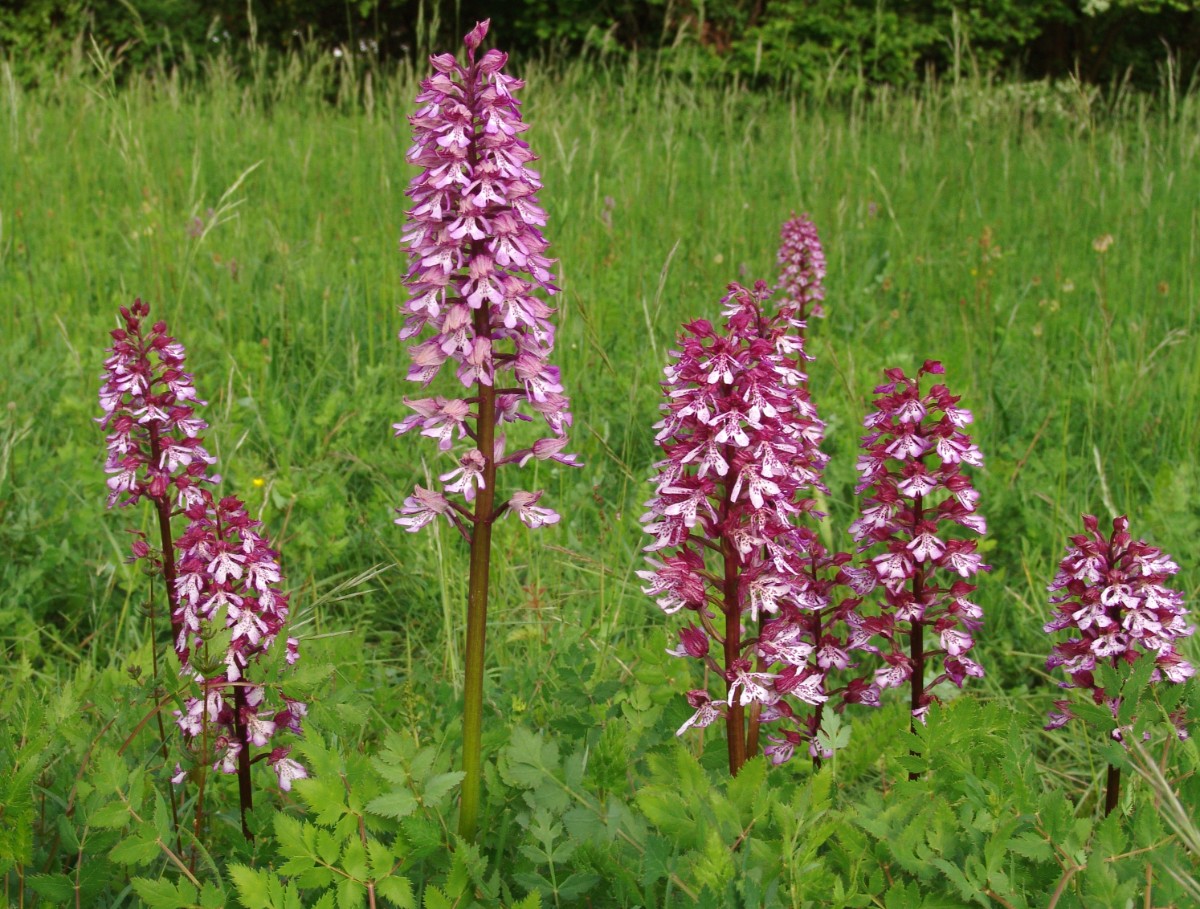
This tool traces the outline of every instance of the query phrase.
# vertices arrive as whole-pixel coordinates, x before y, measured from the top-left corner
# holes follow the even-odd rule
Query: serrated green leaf
[[[744,828],[757,812],[761,813],[769,808],[770,800],[762,797],[766,774],[766,760],[762,755],[757,755],[744,763],[737,775],[729,782],[726,792],[729,799],[739,810],[741,823]]]
[[[26,884],[39,895],[57,905],[74,905],[74,882],[66,874],[38,874],[26,877]]]
[[[369,838],[367,844],[368,863],[370,870],[370,876],[374,879],[379,880],[390,874],[396,863],[396,858],[389,847],[377,839]]]
[[[350,838],[346,843],[342,856],[342,869],[351,877],[364,882],[371,876],[368,869],[367,850],[359,838]]]
[[[960,868],[945,859],[935,858],[930,862],[945,874],[958,891],[963,900],[971,900],[980,894],[979,888],[971,882]]]
[[[314,821],[321,826],[333,827],[347,812],[345,785],[339,776],[321,776],[297,780],[293,785],[296,791],[308,807],[315,815]]]
[[[245,909],[272,909],[272,904],[269,893],[268,882],[269,877],[266,873],[241,864],[230,864],[227,869],[227,873],[233,882],[239,898]]]
[[[376,891],[378,895],[387,900],[399,909],[415,909],[416,904],[412,886],[407,878],[398,875],[381,878],[376,883]]]
[[[438,803],[458,785],[466,774],[461,771],[454,771],[434,775],[425,782],[422,793],[422,800],[427,805],[433,805]]]
[[[111,802],[90,813],[88,817],[88,822],[91,826],[110,829],[120,828],[130,821],[131,816],[125,804],[121,802]]]
[[[1008,844],[1008,850],[1036,861],[1049,861],[1053,856],[1053,849],[1045,838],[1031,831],[1025,831],[1012,838]]]
[[[397,789],[373,798],[366,806],[366,811],[384,817],[396,819],[403,818],[413,813],[418,806],[417,799],[410,790]]]
[[[366,904],[366,889],[364,885],[354,880],[343,878],[337,885],[336,889],[337,901],[337,909],[359,909]]]
[[[524,898],[512,906],[511,909],[541,909],[541,895],[536,891],[532,891]]]
[[[426,888],[423,901],[424,905],[424,909],[453,909],[453,905],[448,897],[436,886],[431,885]]]
[[[180,880],[177,885],[170,880],[162,879],[155,880],[136,877],[130,881],[134,890],[150,909],[177,909],[194,905],[198,895],[196,888],[187,880]]]
[[[506,783],[524,789],[536,789],[544,785],[547,775],[553,775],[558,768],[559,760],[558,746],[553,742],[545,742],[540,734],[523,727],[514,730],[510,745],[502,751],[504,759],[502,775]]]
[[[227,901],[225,894],[217,885],[211,882],[205,881],[202,885],[200,893],[200,904],[203,909],[223,909]]]
[[[148,835],[140,831],[122,840],[109,852],[109,856],[112,860],[121,864],[137,866],[146,864],[162,856],[161,849],[152,832]]]

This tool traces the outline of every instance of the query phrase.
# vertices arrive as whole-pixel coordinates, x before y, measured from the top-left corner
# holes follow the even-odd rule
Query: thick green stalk
[[[471,539],[463,718],[463,778],[459,826],[459,834],[467,841],[472,841],[476,833],[481,793],[481,748],[485,641],[490,567],[491,534],[494,509],[496,468],[494,446],[495,408],[495,386],[478,382],[477,445],[484,459],[483,486],[477,493]],[[474,328],[477,337],[490,337],[489,310],[484,304],[474,312]]]

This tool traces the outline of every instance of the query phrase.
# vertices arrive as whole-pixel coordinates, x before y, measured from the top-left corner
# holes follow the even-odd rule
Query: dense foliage
[[[884,3],[873,0],[599,0],[513,0],[500,4],[476,0],[285,0],[281,2],[226,0],[130,0],[121,4],[88,0],[28,0],[0,10],[0,49],[17,62],[23,79],[35,79],[39,61],[53,63],[69,53],[78,36],[126,59],[139,68],[189,66],[215,51],[238,51],[252,41],[279,52],[310,41],[355,66],[420,57],[430,49],[447,46],[474,20],[491,16],[517,58],[551,54],[658,52],[665,67],[703,78],[720,76],[769,81],[784,80],[810,88],[841,90],[884,83],[899,87],[917,82],[930,70],[952,77],[974,69],[1059,78],[1076,72],[1086,80],[1106,83],[1131,77],[1141,85],[1152,84],[1170,54],[1175,72],[1187,80],[1200,60],[1200,2],[1189,0],[909,0]]]

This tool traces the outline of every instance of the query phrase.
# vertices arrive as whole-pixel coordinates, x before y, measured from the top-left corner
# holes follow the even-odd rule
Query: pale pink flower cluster
[[[665,369],[663,415],[656,438],[666,457],[656,465],[655,493],[642,520],[654,541],[646,547],[652,569],[638,573],[664,613],[684,612],[690,618],[672,655],[701,659],[726,682],[726,697],[715,702],[705,690],[690,691],[687,699],[696,712],[678,731],[709,725],[734,705],[760,704],[763,722],[780,721],[781,731],[768,752],[774,761],[787,760],[797,742],[815,737],[803,707],[793,708],[788,699],[813,708],[827,701],[826,672],[850,666],[850,657],[833,628],[858,601],[836,601],[831,588],[849,579],[839,569],[849,556],[829,557],[800,522],[814,507],[808,491],[822,487],[821,473],[827,459],[817,447],[824,432],[799,366],[806,358],[789,312],[766,315],[767,286],[761,281],[751,290],[733,283],[724,299],[723,331],[703,319],[686,324],[674,362]],[[723,660],[709,655],[714,643]],[[738,639],[726,646],[731,628]]]
[[[194,414],[194,405],[206,403],[197,399],[192,376],[186,371],[186,348],[168,333],[165,321],[146,325],[150,306],[137,298],[131,306],[119,308],[124,327],[112,330],[113,345],[108,351],[99,398],[104,415],[97,420],[108,433],[107,437],[108,505],[130,505],[144,498],[183,506],[200,500],[200,483],[209,481],[208,468],[216,461],[205,448],[200,434],[208,425]],[[135,548],[135,555],[145,555],[144,545]]]
[[[460,385],[476,390],[472,396],[405,399],[415,413],[394,425],[397,436],[413,430],[436,440],[443,453],[463,444],[455,468],[440,475],[441,489],[417,488],[400,509],[397,523],[415,532],[442,515],[465,534],[470,513],[454,496],[469,504],[486,481],[485,462],[526,464],[531,458],[576,466],[576,456],[564,453],[571,416],[558,368],[549,362],[554,343],[553,309],[535,294],[557,292],[542,230],[547,218],[538,201],[540,175],[529,166],[536,159],[521,135],[526,129],[515,94],[524,83],[504,73],[506,54],[491,49],[476,61],[476,52],[489,27],[486,20],[466,35],[467,66],[448,53],[430,58],[435,73],[421,83],[420,110],[410,118],[415,138],[406,160],[422,169],[406,190],[413,203],[403,241],[409,250],[407,319],[399,337],[413,339],[428,329],[429,335],[409,348],[412,364],[407,377],[427,387],[449,362]],[[553,436],[506,455],[504,432],[496,433],[492,451],[481,451],[482,419],[497,425],[533,420],[533,413],[543,418]],[[531,528],[557,522],[558,514],[536,504],[543,493],[518,491],[496,514],[510,509]]]
[[[870,554],[868,566],[884,593],[880,616],[862,619],[851,639],[881,655],[883,663],[874,676],[880,689],[903,686],[931,658],[941,658],[943,671],[927,682],[919,677],[920,690],[914,697],[913,714],[921,718],[934,698],[930,691],[945,679],[961,687],[967,677],[983,677],[983,668],[969,656],[983,618],[981,608],[969,599],[976,587],[969,580],[985,566],[973,540],[955,537],[956,529],[984,535],[987,522],[976,510],[979,496],[963,466],[982,467],[982,454],[963,429],[974,419],[942,383],[921,392],[922,378],[945,373],[938,361],[926,361],[912,379],[899,369],[885,370],[886,382],[876,388],[875,411],[864,420],[867,430],[857,467],[861,478],[856,493],[865,493],[860,515],[850,528],[862,551]],[[933,650],[924,651],[923,630],[931,629],[937,642]],[[907,655],[902,648],[903,641],[916,645]],[[883,648],[866,642],[882,637]]]
[[[1103,661],[1115,667],[1134,663],[1146,655],[1155,662],[1150,682],[1183,683],[1195,674],[1195,669],[1177,650],[1178,639],[1194,634],[1181,593],[1166,586],[1167,579],[1178,572],[1179,566],[1159,549],[1130,536],[1126,516],[1115,518],[1111,535],[1101,534],[1096,516],[1083,515],[1085,533],[1074,536],[1050,589],[1056,616],[1043,627],[1047,634],[1069,629],[1073,636],[1054,645],[1046,667],[1062,667],[1071,680],[1060,684],[1061,688],[1087,690],[1095,703],[1107,705],[1116,717],[1120,698],[1107,693],[1095,678],[1097,663]],[[1061,727],[1073,717],[1069,700],[1057,700],[1046,729]],[[1181,739],[1187,736],[1182,714],[1174,717]]]
[[[250,748],[271,749],[263,752],[285,791],[294,779],[307,776],[303,767],[288,756],[291,747],[273,745],[276,734],[286,729],[299,736],[306,705],[281,696],[281,704],[271,705],[266,682],[248,677],[261,656],[274,645],[288,618],[288,597],[279,590],[283,578],[277,556],[258,521],[250,519],[241,500],[232,496],[216,501],[206,492],[184,512],[191,523],[175,544],[179,557],[174,624],[181,630],[174,644],[187,676],[193,677],[202,689],[202,696],[187,699],[184,711],[177,713],[179,727],[189,739],[206,741],[216,757],[214,766],[227,773],[237,773],[240,753]],[[210,643],[221,630],[230,632],[228,647],[213,653]],[[291,665],[299,658],[296,638],[286,638],[286,662]]]
[[[780,267],[780,276],[776,289],[780,307],[789,309],[802,321],[811,317],[824,318],[825,312],[821,302],[825,299],[824,280],[826,273],[826,261],[816,228],[807,215],[796,217],[793,211],[793,217],[784,223],[781,230],[781,245],[776,259]]]

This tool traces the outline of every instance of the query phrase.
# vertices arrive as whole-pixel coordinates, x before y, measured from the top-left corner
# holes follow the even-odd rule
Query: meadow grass
[[[941,358],[951,387],[976,414],[974,434],[988,461],[976,480],[991,531],[983,547],[994,570],[979,583],[988,625],[978,640],[985,696],[1027,700],[1031,718],[1048,707],[1045,587],[1082,512],[1130,514],[1133,530],[1175,556],[1189,602],[1200,589],[1200,347],[1196,325],[1200,301],[1200,104],[1194,96],[1100,96],[1075,86],[930,85],[917,92],[832,99],[699,86],[640,67],[529,67],[524,111],[542,171],[552,253],[560,259],[558,358],[575,413],[573,447],[588,465],[579,472],[539,466],[524,487],[544,487],[563,524],[531,535],[507,521],[497,531],[489,662],[494,679],[557,655],[557,628],[573,625],[599,653],[658,635],[667,623],[639,589],[641,504],[647,496],[661,371],[681,321],[714,317],[728,281],[774,280],[779,225],[794,210],[812,215],[828,253],[827,318],[810,327],[812,397],[828,425],[829,541],[848,549],[859,424],[882,368]],[[407,354],[397,338],[405,259],[396,246],[404,219],[412,73],[362,73],[302,57],[243,79],[219,61],[193,77],[117,80],[103,60],[22,90],[0,73],[0,548],[0,640],[6,653],[47,684],[71,676],[78,664],[118,664],[144,640],[143,578],[125,564],[127,529],[150,516],[106,513],[96,389],[115,308],[140,295],[187,346],[227,489],[244,497],[277,540],[307,637],[359,629],[373,645],[363,656],[410,685],[458,685],[467,552],[449,531],[408,536],[390,520],[414,482],[446,469],[423,438],[393,439],[390,424],[405,415]],[[501,711],[537,692],[492,692]]]

